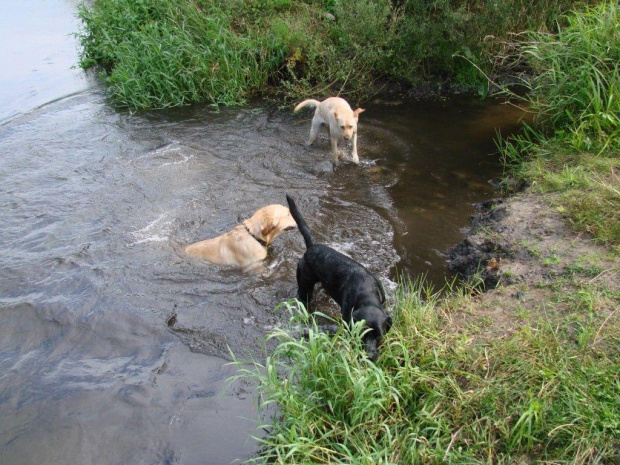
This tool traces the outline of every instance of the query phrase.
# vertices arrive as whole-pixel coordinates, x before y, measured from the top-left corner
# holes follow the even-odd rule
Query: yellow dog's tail
[[[307,106],[311,106],[316,107],[321,103],[317,100],[313,99],[308,99],[301,102],[295,106],[294,111],[295,113],[299,111],[301,109]]]

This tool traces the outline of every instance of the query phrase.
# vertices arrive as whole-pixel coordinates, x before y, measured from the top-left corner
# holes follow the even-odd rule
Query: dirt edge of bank
[[[465,327],[475,328],[484,339],[505,336],[547,311],[561,312],[563,303],[557,299],[563,291],[562,286],[603,286],[616,290],[620,289],[620,266],[608,249],[596,243],[588,233],[576,233],[562,216],[558,198],[552,194],[543,195],[525,191],[511,197],[494,199],[477,205],[478,213],[472,216],[472,227],[464,240],[447,251],[449,266],[463,278],[486,290],[473,296],[468,304],[455,311],[451,318],[455,331]]]

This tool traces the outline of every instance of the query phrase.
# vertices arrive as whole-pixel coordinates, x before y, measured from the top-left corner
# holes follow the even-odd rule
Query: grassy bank
[[[446,81],[484,94],[489,87],[477,69],[492,75],[504,71],[508,62],[497,58],[511,48],[512,34],[529,29],[553,31],[561,14],[573,5],[574,1],[510,0],[455,2],[443,0],[364,0],[353,2],[334,0],[228,0],[97,0],[92,6],[84,2],[78,12],[84,26],[78,35],[81,45],[81,67],[99,67],[112,99],[118,106],[136,109],[169,107],[202,101],[220,105],[242,104],[249,97],[277,92],[280,97],[322,97],[332,94],[347,94],[353,99],[365,99],[374,83],[391,81],[407,85],[430,84],[435,89]]]
[[[246,374],[259,383],[261,405],[278,404],[275,418],[266,418],[269,434],[262,442],[262,453],[257,462],[291,464],[324,463],[386,464],[447,463],[617,463],[619,458],[620,424],[620,363],[618,322],[611,324],[593,310],[584,320],[582,313],[555,315],[553,307],[526,322],[508,338],[476,343],[475,334],[486,329],[480,325],[456,332],[450,330],[454,310],[470,303],[470,296],[460,291],[441,298],[418,285],[402,286],[394,310],[395,322],[377,365],[367,362],[359,345],[359,328],[351,334],[344,329],[334,337],[324,334],[301,310],[292,322],[311,327],[308,339],[293,336],[286,329],[273,333],[279,344],[264,364],[253,367]],[[579,327],[561,323],[573,316]]]
[[[266,436],[259,440],[261,447],[254,463],[307,464],[529,464],[533,463],[614,464],[620,461],[620,288],[617,254],[580,253],[568,262],[563,249],[535,250],[535,236],[516,246],[532,253],[526,264],[542,271],[534,280],[509,275],[510,264],[500,266],[505,276],[498,288],[483,294],[468,286],[453,287],[437,294],[420,283],[402,283],[392,309],[394,324],[383,345],[378,364],[368,362],[359,341],[362,326],[351,332],[343,328],[334,336],[321,332],[314,319],[293,303],[286,306],[291,316],[290,325],[271,334],[277,345],[264,362],[249,365],[239,362],[240,374],[257,385]],[[309,328],[307,338],[299,335],[299,327]],[[576,238],[568,235],[567,242],[572,244]]]
[[[394,323],[376,365],[366,360],[359,344],[360,327],[331,336],[322,333],[311,316],[290,303],[291,327],[271,334],[278,344],[265,362],[243,367],[242,375],[258,383],[261,406],[277,405],[265,419],[268,432],[256,462],[290,464],[323,463],[388,464],[528,464],[533,463],[620,464],[620,213],[618,68],[620,48],[620,9],[617,2],[602,2],[598,7],[567,16],[558,34],[530,33],[513,51],[512,62],[526,62],[537,74],[527,81],[528,94],[521,102],[537,115],[534,122],[521,136],[500,143],[506,166],[506,185],[525,188],[506,202],[512,215],[525,205],[524,213],[496,227],[481,228],[479,240],[497,244],[496,266],[501,276],[498,288],[481,293],[475,285],[451,287],[437,294],[420,283],[402,283],[393,310]],[[310,328],[308,338],[294,335],[300,324]],[[509,236],[520,225],[523,236]]]
[[[516,59],[526,61],[538,74],[524,84],[529,91],[521,101],[536,115],[534,126],[526,127],[524,134],[502,143],[502,150],[509,175],[526,183],[537,192],[559,194],[553,196],[557,207],[578,230],[591,233],[599,242],[618,249],[620,242],[620,181],[618,175],[620,164],[620,8],[617,1],[606,1],[595,7],[567,17],[565,26],[556,34],[530,33],[516,49]]]

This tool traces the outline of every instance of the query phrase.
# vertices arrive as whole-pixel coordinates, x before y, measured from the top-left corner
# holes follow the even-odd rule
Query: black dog
[[[305,242],[307,250],[299,262],[297,267],[298,299],[308,307],[311,300],[315,284],[320,282],[328,295],[340,305],[343,319],[350,324],[358,321],[365,320],[368,330],[363,338],[364,346],[370,360],[375,361],[378,357],[381,340],[390,328],[392,324],[392,319],[384,308],[385,294],[382,286],[378,279],[362,265],[350,258],[323,244],[315,244],[309,229],[291,197],[287,194],[286,196],[290,212],[296,222]]]

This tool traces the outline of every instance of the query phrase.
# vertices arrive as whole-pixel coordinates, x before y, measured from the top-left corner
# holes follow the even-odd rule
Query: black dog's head
[[[388,313],[383,308],[376,306],[365,306],[353,311],[351,316],[354,322],[365,320],[367,329],[363,337],[364,347],[371,361],[376,361],[379,355],[379,349],[382,339],[392,326],[392,320]]]

